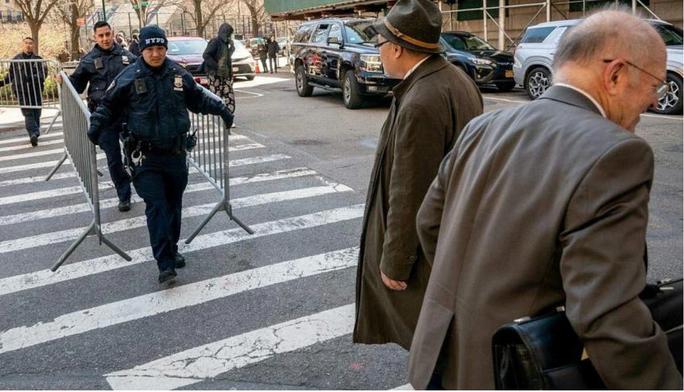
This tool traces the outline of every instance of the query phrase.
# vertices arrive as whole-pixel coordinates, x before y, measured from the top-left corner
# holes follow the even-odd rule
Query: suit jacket
[[[408,350],[429,275],[429,267],[425,262],[419,245],[414,221],[420,204],[436,173],[442,159],[451,148],[461,130],[469,120],[482,113],[482,99],[478,89],[468,76],[438,55],[433,55],[393,89],[394,99],[381,133],[368,191],[362,233],[356,291],[357,307],[354,341],[362,343],[380,343],[395,342]],[[400,292],[388,289],[381,282],[380,269],[392,279],[408,281],[408,289]]]
[[[589,99],[572,89],[555,85],[541,99],[519,107],[488,113],[470,122],[443,163],[418,213],[417,224],[421,244],[433,267],[410,354],[409,379],[417,390],[425,387],[437,363],[443,371],[442,382],[447,389],[494,389],[491,338],[497,328],[515,319],[535,315],[564,304],[567,315],[606,386],[619,389],[682,388],[682,379],[669,352],[665,337],[638,296],[645,284],[644,252],[650,187],[653,175],[653,152],[645,141],[601,116]]]

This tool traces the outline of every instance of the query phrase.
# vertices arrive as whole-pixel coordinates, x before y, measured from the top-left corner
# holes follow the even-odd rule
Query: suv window
[[[666,46],[682,45],[683,41],[682,34],[682,30],[674,26],[670,25],[658,24],[653,24],[653,28],[654,26],[662,38]]]
[[[463,41],[460,37],[453,35],[452,35],[447,34],[443,35],[444,40],[448,43],[448,45],[457,50],[465,51],[466,49],[465,43]]]
[[[330,26],[330,31],[328,37],[329,38],[337,38],[340,43],[344,42],[343,41],[342,32],[340,25],[337,23],[333,23],[331,27]]]
[[[308,42],[311,35],[315,26],[314,24],[305,24],[301,26],[295,35],[295,36],[293,40],[294,42],[303,43]]]
[[[540,43],[544,41],[548,36],[556,27],[551,25],[550,27],[528,28],[525,33],[522,39],[521,38],[521,43]]]
[[[369,36],[366,28],[370,26],[374,22],[365,20],[359,21],[351,21],[345,23],[345,31],[347,38],[348,42],[354,44],[359,44],[371,42],[375,39]]]
[[[311,43],[323,44],[327,41],[326,40],[328,34],[328,30],[330,25],[327,23],[321,23],[314,32]]]

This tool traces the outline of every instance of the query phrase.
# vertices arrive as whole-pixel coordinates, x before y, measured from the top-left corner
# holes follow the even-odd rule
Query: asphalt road
[[[237,83],[237,123],[231,143],[231,195],[235,215],[257,232],[251,237],[220,213],[190,245],[181,246],[189,265],[179,272],[178,283],[167,290],[158,286],[156,266],[150,258],[143,203],[137,201],[129,213],[118,213],[106,173],[101,194],[104,235],[134,257],[132,262],[123,261],[89,237],[56,274],[48,270],[92,219],[71,166],[63,166],[49,183],[41,180],[61,155],[61,126],[42,138],[38,148],[31,148],[22,129],[0,131],[0,275],[0,389],[392,389],[406,384],[406,353],[396,346],[359,346],[351,344],[356,256],[366,189],[379,132],[388,108],[388,101],[379,101],[367,108],[353,111],[343,108],[340,94],[317,90],[312,98],[298,98],[290,75],[280,74]],[[656,157],[656,180],[653,186],[648,237],[651,279],[682,275],[682,117],[645,115],[637,132],[652,144]],[[193,173],[184,200],[183,239],[196,228],[219,198],[201,175]],[[524,93],[485,91],[486,111],[526,102]]]

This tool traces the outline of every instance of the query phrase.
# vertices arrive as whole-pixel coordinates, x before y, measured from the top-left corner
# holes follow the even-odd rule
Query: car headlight
[[[472,60],[474,64],[479,65],[490,65],[494,62],[493,61],[486,59],[477,58],[473,58]]]
[[[380,58],[380,56],[376,55],[360,54],[360,68],[362,71],[373,72],[383,72],[382,64]]]

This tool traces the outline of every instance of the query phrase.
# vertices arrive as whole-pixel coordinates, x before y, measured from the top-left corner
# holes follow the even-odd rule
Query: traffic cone
[[[255,73],[257,74],[261,73],[259,65],[259,63],[257,60],[255,67]]]

